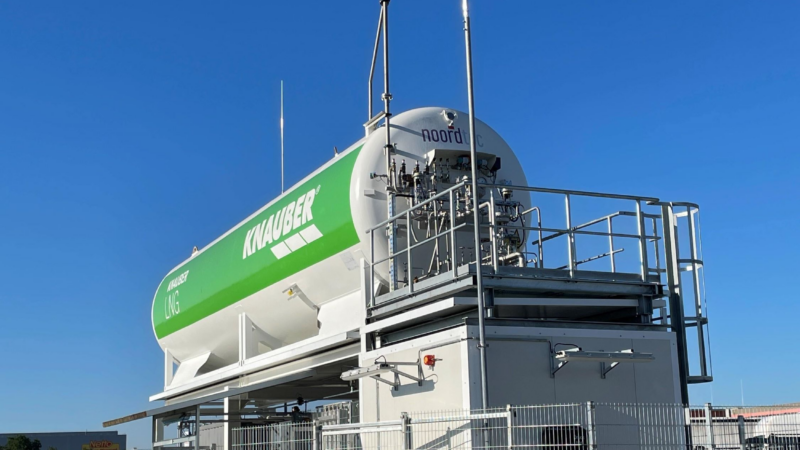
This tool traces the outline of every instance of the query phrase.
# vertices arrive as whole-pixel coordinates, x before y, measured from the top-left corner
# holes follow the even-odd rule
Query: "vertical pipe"
[[[396,188],[391,170],[391,157],[393,152],[393,148],[391,143],[390,120],[390,102],[392,97],[389,90],[389,60],[388,5],[390,0],[381,0],[382,12],[384,79],[384,91],[382,95],[382,99],[384,103],[384,122],[386,137],[384,149],[386,158],[387,173],[389,182],[388,191],[388,218],[394,217],[395,212],[395,190]],[[396,250],[396,245],[394,223],[390,223],[388,232],[389,242],[389,251],[392,256],[390,260],[390,276],[390,291],[394,291],[396,287],[396,262],[393,256]]]
[[[476,278],[477,298],[479,310],[479,344],[481,376],[481,394],[482,408],[488,408],[488,388],[485,331],[485,302],[483,288],[481,265],[480,242],[478,185],[477,180],[477,160],[473,81],[470,16],[469,18],[468,0],[463,0],[462,4],[464,24],[466,55],[470,133],[470,155],[473,213],[473,222],[476,257]]]

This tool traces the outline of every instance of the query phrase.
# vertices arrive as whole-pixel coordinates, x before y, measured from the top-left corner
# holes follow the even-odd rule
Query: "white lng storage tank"
[[[408,111],[392,117],[390,128],[394,154],[389,168],[384,151],[386,134],[378,130],[363,138],[169,272],[158,287],[152,305],[153,329],[160,346],[180,362],[202,357],[203,372],[236,362],[239,358],[238,317],[243,311],[262,332],[259,352],[269,351],[312,337],[356,329],[360,326],[361,277],[359,261],[370,256],[369,230],[387,219],[387,181],[390,176],[409,193],[396,199],[396,213],[461,181],[469,174],[469,121],[466,113],[438,107],[427,107]],[[524,185],[528,182],[517,157],[501,136],[483,122],[476,121],[476,135],[479,181]],[[406,268],[396,262],[396,279],[423,276],[427,269]],[[375,283],[388,291],[389,263],[377,267]],[[375,240],[375,257],[378,261],[388,256],[386,238]],[[405,246],[405,230],[398,230],[398,249]],[[529,198],[516,198],[523,208],[529,207]]]

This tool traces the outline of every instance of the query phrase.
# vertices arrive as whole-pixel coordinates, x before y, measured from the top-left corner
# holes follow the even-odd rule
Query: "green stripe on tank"
[[[161,339],[249,296],[281,280],[328,258],[358,243],[359,239],[352,220],[349,193],[353,168],[361,146],[345,155],[262,212],[170,273],[158,287],[153,305],[152,318],[157,339]]]

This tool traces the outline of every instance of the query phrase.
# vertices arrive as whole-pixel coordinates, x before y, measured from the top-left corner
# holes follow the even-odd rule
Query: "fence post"
[[[690,407],[688,404],[683,404],[683,422],[682,420],[683,427],[684,437],[686,445],[685,448],[688,449],[695,449],[695,444],[699,438],[694,436],[695,425],[693,421],[691,405]]]
[[[402,432],[403,436],[402,441],[403,439],[403,445],[402,450],[411,450],[412,446],[410,441],[411,441],[410,429],[409,425],[410,421],[408,413],[404,412],[401,415]]]
[[[714,436],[713,425],[713,421],[712,417],[713,409],[711,403],[705,403],[705,413],[706,425],[708,441],[708,445],[711,450],[715,450]]]
[[[508,450],[513,450],[513,414],[512,407],[509,403],[506,407],[507,417],[507,446]]]
[[[738,430],[740,449],[745,450],[746,448],[746,442],[745,423],[743,415],[738,415]]]
[[[589,401],[586,403],[587,409],[587,442],[589,450],[597,449],[596,433],[595,412],[595,404],[593,401]]]
[[[322,448],[320,428],[316,419],[312,423],[312,450],[318,450]]]

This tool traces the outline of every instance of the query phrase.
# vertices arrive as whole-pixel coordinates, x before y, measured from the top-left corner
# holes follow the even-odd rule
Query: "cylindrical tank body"
[[[386,167],[385,130],[381,128],[357,142],[310,175],[169,272],[157,289],[152,306],[153,329],[160,346],[180,361],[207,353],[214,355],[209,361],[218,366],[236,362],[239,356],[238,335],[240,313],[244,313],[264,332],[260,338],[261,351],[268,351],[318,335],[357,329],[362,314],[352,308],[366,308],[360,301],[361,279],[359,260],[370,258],[370,238],[366,231],[387,219]],[[410,110],[391,118],[391,138],[397,167],[404,161],[410,174],[417,161],[423,166],[435,159],[456,158],[469,152],[468,114],[443,108],[429,107]],[[524,186],[527,182],[519,161],[503,139],[482,121],[476,121],[477,152],[502,159],[502,166],[496,173],[496,180]],[[376,233],[375,260],[387,257],[387,243],[383,233]],[[385,264],[375,275],[382,280],[390,279]],[[408,208],[406,198],[397,200],[396,213]]]

